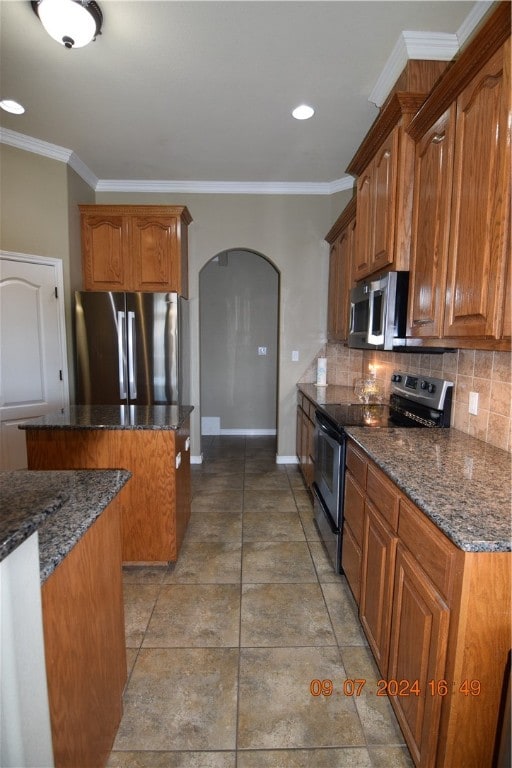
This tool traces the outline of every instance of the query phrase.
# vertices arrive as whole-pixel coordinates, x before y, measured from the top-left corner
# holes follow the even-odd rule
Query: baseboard
[[[276,463],[279,464],[299,464],[298,459],[296,455],[287,456],[285,455],[276,455]]]

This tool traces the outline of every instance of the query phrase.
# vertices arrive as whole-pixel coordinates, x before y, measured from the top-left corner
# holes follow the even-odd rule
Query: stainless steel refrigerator
[[[150,293],[98,292],[80,291],[75,293],[75,327],[77,403],[114,405],[187,404],[189,394],[188,317],[188,302],[176,293]]]

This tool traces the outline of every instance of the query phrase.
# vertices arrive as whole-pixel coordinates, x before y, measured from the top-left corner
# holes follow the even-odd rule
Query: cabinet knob
[[[185,441],[185,452],[188,452],[190,449],[190,437],[187,437]]]
[[[175,466],[178,470],[181,465],[182,458],[181,453],[182,452],[178,452],[175,459]]]

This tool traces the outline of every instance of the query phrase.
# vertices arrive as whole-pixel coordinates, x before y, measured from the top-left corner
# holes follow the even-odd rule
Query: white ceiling
[[[0,119],[12,143],[12,132],[71,150],[97,180],[116,180],[120,186],[128,180],[171,182],[246,182],[325,185],[343,179],[347,166],[378,111],[368,99],[403,31],[459,33],[476,3],[449,0],[419,1],[310,1],[203,2],[99,0],[104,17],[103,34],[85,49],[66,50],[47,35],[27,0],[0,0],[0,98],[14,98],[26,107],[26,113],[18,117],[1,112]],[[310,121],[294,121],[289,112],[302,101],[312,105],[317,112]]]

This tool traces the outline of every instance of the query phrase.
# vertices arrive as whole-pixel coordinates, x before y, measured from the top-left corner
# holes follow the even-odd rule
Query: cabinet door
[[[450,220],[450,210],[453,164],[453,148],[455,133],[455,109],[452,105],[416,145],[414,183],[414,196],[409,296],[409,324],[411,336],[439,338],[442,334],[445,299],[446,274]]]
[[[338,315],[339,311],[338,307],[340,292],[340,266],[339,241],[337,238],[332,244],[330,248],[329,265],[328,302],[327,335],[329,341],[334,341],[338,340]]]
[[[393,263],[394,255],[394,244],[396,197],[396,180],[398,156],[398,128],[395,128],[387,138],[380,148],[373,162],[373,171],[374,183],[372,192],[374,196],[372,208],[372,239],[370,257],[370,267],[373,272]]]
[[[499,314],[503,306],[505,266],[508,199],[510,195],[510,140],[509,133],[510,93],[510,42],[493,56],[457,99],[457,114],[452,207],[452,224],[449,251],[447,302],[444,331],[446,336],[455,336],[496,338],[499,334]]]
[[[360,599],[361,573],[362,553],[350,526],[345,522],[343,527],[342,550],[342,555],[343,571],[354,597],[356,603],[359,607]]]
[[[121,215],[82,215],[81,221],[83,281],[85,290],[123,291],[132,289],[132,276],[128,254],[128,221]]]
[[[137,290],[144,291],[166,290],[180,293],[177,234],[177,218],[173,217],[147,216],[131,216],[131,238],[134,277],[137,286]]]
[[[357,184],[357,222],[356,239],[353,268],[353,280],[356,281],[361,279],[370,273],[370,255],[372,239],[372,209],[373,199],[372,188],[373,190],[372,163],[358,179]]]
[[[387,673],[394,572],[397,538],[370,503],[365,502],[365,521],[363,547],[363,558],[361,592],[360,619],[381,674],[385,677]]]
[[[419,694],[411,693],[406,696],[392,696],[391,701],[415,764],[419,766],[434,768],[435,764],[441,706],[444,695],[452,696],[452,691],[443,689],[450,611],[440,595],[406,548],[399,544],[397,550],[389,660],[387,680],[406,681],[409,691],[417,687]]]

